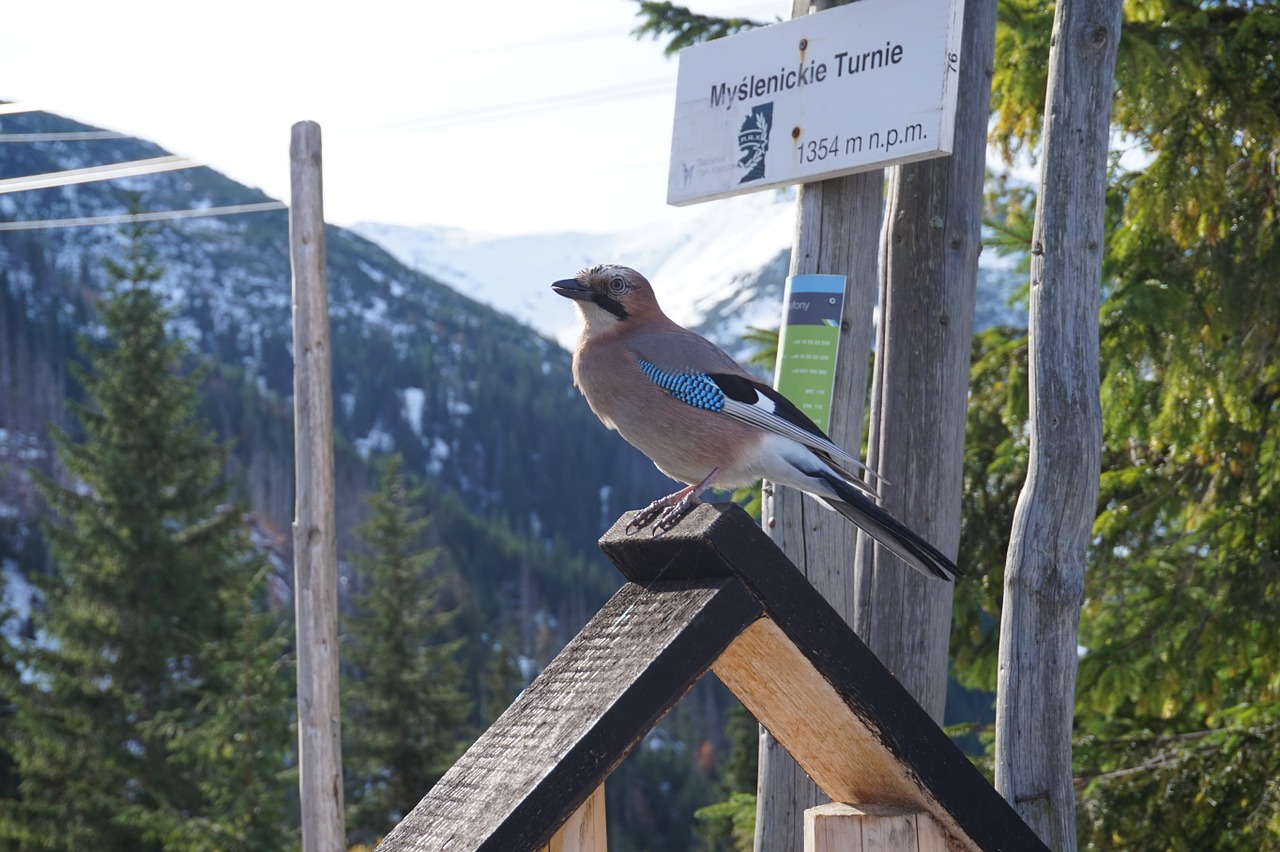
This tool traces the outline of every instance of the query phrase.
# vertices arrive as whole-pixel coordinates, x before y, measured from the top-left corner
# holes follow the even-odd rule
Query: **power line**
[[[0,179],[0,194],[121,178],[202,166],[203,164],[185,157],[170,155],[146,159],[4,179]]]
[[[389,123],[362,128],[356,133],[422,131],[492,121],[508,120],[574,107],[637,99],[670,92],[674,88],[675,77],[666,77],[570,93],[413,118],[409,117]],[[0,180],[0,194],[147,174],[205,165],[183,157],[169,156],[117,164]],[[88,141],[136,138],[131,135],[102,130],[0,134],[0,142],[45,143],[63,141]],[[512,45],[520,47],[595,38],[612,34],[614,28],[578,32]],[[0,103],[0,115],[42,111],[42,107],[21,103]],[[16,230],[19,223],[0,223],[0,230]]]
[[[148,222],[163,221],[281,210],[287,209],[287,205],[280,201],[263,202],[217,207],[129,214],[119,214],[88,217],[7,222],[0,222],[0,231],[11,231]]]

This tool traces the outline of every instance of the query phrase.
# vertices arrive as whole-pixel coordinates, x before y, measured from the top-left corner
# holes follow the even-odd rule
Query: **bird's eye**
[[[608,289],[611,295],[618,296],[622,295],[627,291],[628,287],[626,280],[620,276],[614,276],[609,280]]]

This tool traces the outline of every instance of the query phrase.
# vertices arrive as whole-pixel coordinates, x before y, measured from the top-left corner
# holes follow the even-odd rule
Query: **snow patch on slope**
[[[549,290],[549,284],[594,263],[612,262],[634,267],[650,280],[665,312],[676,322],[704,334],[736,356],[746,355],[740,337],[751,326],[774,328],[780,323],[782,289],[795,228],[795,191],[791,188],[750,194],[702,204],[698,215],[616,234],[551,233],[504,237],[438,227],[409,227],[363,222],[353,229],[402,261],[482,302],[511,315],[567,348],[572,348],[578,329],[576,310]],[[976,329],[999,324],[1026,325],[1025,308],[1009,308],[1009,299],[1026,281],[1008,260],[985,251],[980,261]]]
[[[794,195],[792,191],[755,193],[708,203],[699,218],[612,234],[566,232],[503,237],[438,227],[410,227],[360,222],[352,230],[379,244],[400,261],[518,319],[568,347],[576,334],[577,318],[571,306],[550,291],[549,284],[596,263],[618,263],[636,268],[649,278],[666,312],[680,324],[697,327],[727,300],[738,298],[743,282],[755,280],[763,268],[789,247],[794,229]],[[776,324],[780,308],[776,298],[740,306],[742,324]]]

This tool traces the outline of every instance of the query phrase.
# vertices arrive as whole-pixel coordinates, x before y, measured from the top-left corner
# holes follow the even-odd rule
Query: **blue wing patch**
[[[638,364],[647,377],[654,383],[680,401],[701,409],[717,412],[724,410],[725,394],[715,382],[705,374],[694,372],[673,373],[661,369],[647,360],[638,360]]]

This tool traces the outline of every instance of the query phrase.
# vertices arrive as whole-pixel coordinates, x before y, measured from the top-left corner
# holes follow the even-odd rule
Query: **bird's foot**
[[[625,529],[626,534],[630,536],[642,529],[661,516],[674,505],[680,495],[676,494],[656,500],[636,513]]]
[[[654,523],[651,535],[656,538],[673,529],[685,515],[689,513],[700,501],[695,494],[690,493],[660,513]]]
[[[652,536],[657,537],[670,530],[699,502],[690,487],[655,501],[637,513],[628,524],[625,531],[629,536],[653,523]]]
[[[657,537],[670,530],[700,502],[700,496],[721,473],[720,467],[716,467],[701,481],[655,501],[635,515],[626,528],[626,534],[631,535],[656,520],[651,535]]]

